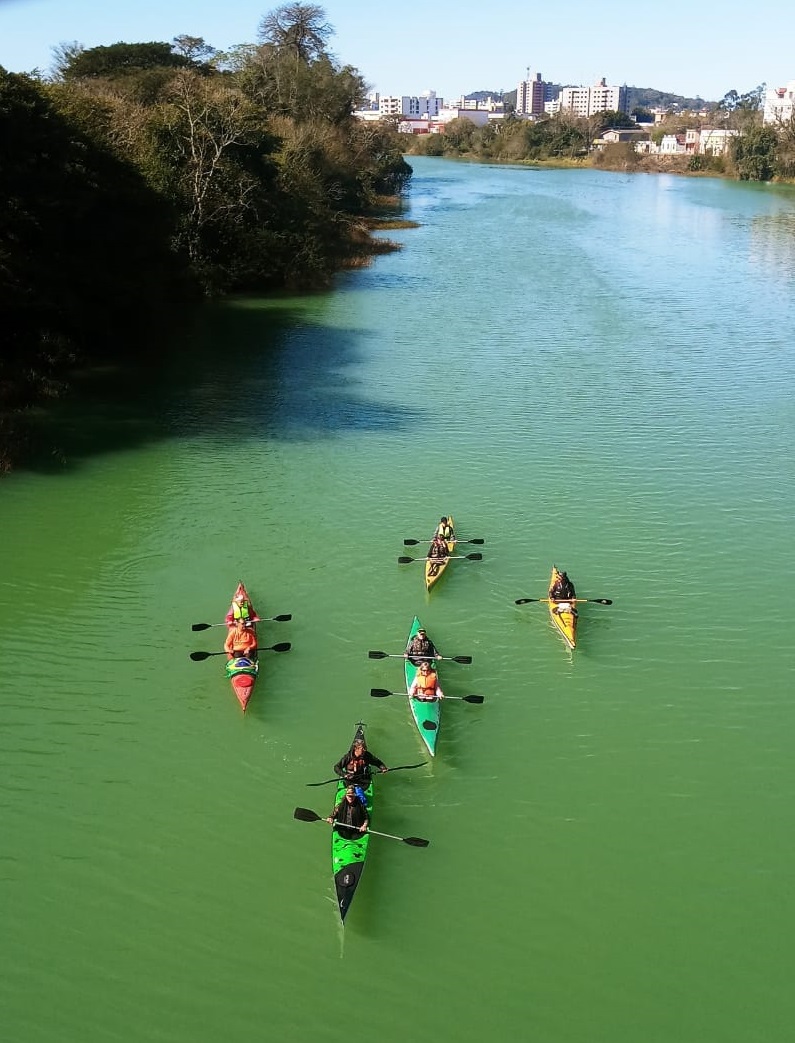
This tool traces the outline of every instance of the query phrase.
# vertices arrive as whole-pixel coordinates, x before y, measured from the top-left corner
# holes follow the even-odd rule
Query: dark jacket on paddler
[[[333,827],[340,836],[348,840],[355,839],[361,836],[358,827],[369,824],[367,810],[358,797],[350,804],[344,795],[342,801],[335,806],[332,816],[333,821],[345,824],[341,826],[336,825]],[[349,829],[344,826],[354,827]]]
[[[385,767],[385,763],[366,749],[358,760],[350,749],[333,767],[334,773],[347,779],[369,779],[371,774],[370,767],[374,766],[380,770]]]
[[[426,637],[422,639],[415,635],[408,644],[407,649],[408,658],[414,665],[418,665],[422,661],[422,657],[438,657],[438,651],[430,640]]]

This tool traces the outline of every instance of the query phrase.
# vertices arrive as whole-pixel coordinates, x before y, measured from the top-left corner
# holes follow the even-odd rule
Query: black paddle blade
[[[269,646],[262,651],[269,650],[279,653],[289,651],[292,647],[290,642],[281,642],[283,643],[278,643],[273,646]]]
[[[416,560],[419,560],[408,556],[399,556],[397,560],[400,564],[410,563]]]
[[[457,541],[460,542],[467,543],[473,545],[484,545],[485,541],[483,538],[475,538],[473,539]]]
[[[612,599],[604,599],[599,598],[595,599],[587,599],[597,603],[605,605],[612,605],[613,603]]]
[[[424,730],[433,731],[437,730],[438,726],[435,722],[431,721],[424,721],[422,726]]]
[[[292,619],[292,614],[283,614],[271,617],[271,621],[276,621],[280,622],[289,621]]]
[[[190,653],[190,659],[194,661],[202,661],[212,656],[220,653],[207,652],[201,651],[195,651]]]
[[[429,846],[430,841],[426,839],[414,837],[408,837],[402,838],[403,842],[411,846],[420,847],[425,847]]]
[[[402,543],[406,546],[415,546],[419,545],[421,541],[414,539],[404,539]],[[426,541],[429,542],[431,541]]]
[[[373,659],[381,659],[389,657],[388,654],[382,651],[372,650],[368,652],[368,658]]]
[[[516,599],[514,603],[518,605],[521,605],[533,602],[539,601],[541,599],[529,598],[519,598],[521,599]]]
[[[314,811],[304,808],[296,807],[294,811],[294,818],[303,821],[312,822],[321,820],[322,816],[317,815]]]
[[[460,664],[472,664],[472,657],[463,655],[461,656],[448,657],[453,661]]]
[[[202,623],[192,624],[191,630],[194,632],[198,632],[211,628],[211,624]]]
[[[468,695],[460,698],[464,701],[474,704],[483,704],[485,697],[481,695]]]
[[[465,556],[466,560],[478,560],[476,561],[482,560],[483,556],[481,553],[472,553]]]
[[[393,693],[387,690],[383,689],[374,688],[370,690],[370,694],[372,697],[381,698],[387,697],[393,694]]]

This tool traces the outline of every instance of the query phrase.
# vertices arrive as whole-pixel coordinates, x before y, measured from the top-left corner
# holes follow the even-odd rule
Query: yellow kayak
[[[569,648],[574,649],[576,644],[577,613],[576,608],[576,597],[566,600],[556,600],[551,597],[552,591],[560,576],[559,570],[553,565],[548,592],[549,596],[547,601],[552,622],[562,635]]]
[[[446,569],[449,563],[449,558],[438,558],[432,559],[428,557],[425,563],[425,584],[428,591],[434,586]],[[453,554],[455,550],[455,538],[453,535],[453,539],[446,541],[447,548],[449,556]],[[452,516],[448,514],[447,519],[449,524],[454,533],[454,521]]]

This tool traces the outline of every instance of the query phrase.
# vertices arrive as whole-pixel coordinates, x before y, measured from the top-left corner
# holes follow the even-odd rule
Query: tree
[[[770,181],[775,176],[777,168],[778,135],[773,128],[766,126],[756,126],[733,138],[731,145],[731,156],[736,168],[737,175],[740,180]]]
[[[53,62],[51,68],[53,79],[58,80],[64,80],[67,71],[81,54],[85,51],[85,47],[77,41],[63,42],[52,48]]]
[[[201,65],[210,62],[218,53],[216,49],[206,43],[204,38],[182,34],[172,39],[172,49],[175,53],[184,57],[192,64]]]
[[[169,44],[160,42],[136,43],[121,42],[108,46],[100,46],[88,49],[80,49],[72,55],[62,71],[65,80],[121,76],[143,70],[165,68],[182,68],[191,64],[187,58],[174,52]]]
[[[325,20],[325,10],[318,5],[295,2],[282,5],[263,17],[259,26],[259,38],[261,42],[304,62],[309,62],[326,55],[325,43],[333,32],[333,28]]]

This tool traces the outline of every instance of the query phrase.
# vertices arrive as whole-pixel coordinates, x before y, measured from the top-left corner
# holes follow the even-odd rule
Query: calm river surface
[[[329,294],[235,302],[208,310],[178,367],[106,403],[91,389],[55,423],[66,465],[15,474],[0,486],[0,901],[0,1025],[8,1043],[246,1043],[259,1038],[325,1043],[364,1033],[384,1043],[510,1039],[557,1043],[777,1043],[792,1031],[795,834],[793,594],[795,192],[716,180],[501,168],[416,159],[409,213],[422,227],[398,233],[405,249],[340,279]],[[304,785],[325,779],[363,718],[373,750],[393,766],[425,759],[403,698],[370,699],[370,687],[401,688],[400,663],[368,660],[367,649],[399,652],[416,612],[446,655],[472,654],[472,666],[444,665],[447,694],[484,693],[485,704],[446,703],[435,761],[379,779],[375,828],[432,840],[424,851],[377,836],[343,935],[333,902],[328,826],[293,821],[296,804],[327,814],[334,789]],[[221,648],[220,629],[191,634],[192,622],[220,622],[238,578],[244,578],[262,614],[293,613],[293,622],[262,626],[263,643],[291,640],[290,654],[264,656],[260,682],[244,718],[224,678],[221,658],[190,662],[190,650]],[[417,564],[398,566],[403,537],[422,537],[449,511],[463,536],[486,538],[482,562],[456,561],[429,598]],[[579,648],[568,653],[540,605],[514,606],[516,597],[543,597],[552,562],[570,571],[580,595],[614,599],[613,606],[582,605]]]

